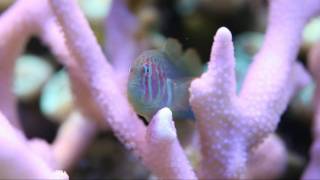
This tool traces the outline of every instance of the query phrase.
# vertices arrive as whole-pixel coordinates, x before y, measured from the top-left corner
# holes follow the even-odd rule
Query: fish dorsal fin
[[[183,52],[182,47],[178,40],[172,38],[168,38],[164,44],[162,50],[168,57],[170,62],[174,64],[178,71],[178,72],[182,74],[182,76],[191,77],[196,77],[201,75],[202,71],[202,67],[200,58],[198,54],[195,49],[190,48]]]
[[[188,73],[189,74],[194,77],[200,76],[202,72],[202,66],[200,57],[195,49],[189,48],[184,53],[182,59],[182,66]]]
[[[177,59],[181,57],[182,53],[182,45],[178,42],[179,41],[173,38],[168,38],[164,44],[163,48],[162,49],[169,57],[173,59]]]

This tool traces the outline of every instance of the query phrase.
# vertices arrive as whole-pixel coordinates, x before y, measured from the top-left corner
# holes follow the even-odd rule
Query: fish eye
[[[150,70],[149,66],[146,64],[143,66],[144,70],[145,73],[149,73],[150,71]]]

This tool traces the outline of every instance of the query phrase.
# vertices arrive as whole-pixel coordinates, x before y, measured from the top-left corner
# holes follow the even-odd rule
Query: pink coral
[[[53,9],[56,14],[65,34],[66,42],[71,53],[77,60],[84,72],[85,76],[89,79],[90,85],[96,101],[103,113],[104,118],[108,123],[116,135],[128,148],[133,149],[136,154],[141,157],[145,163],[154,173],[160,177],[165,177],[189,179],[194,177],[194,173],[190,172],[191,168],[185,157],[177,162],[172,160],[172,158],[164,159],[159,156],[157,152],[161,152],[166,146],[159,147],[157,151],[147,151],[154,144],[146,140],[148,136],[156,133],[147,133],[147,127],[138,118],[130,106],[126,98],[115,81],[115,74],[113,68],[107,62],[88,24],[79,8],[74,1],[68,1],[52,0],[51,3]],[[170,143],[169,147],[172,151],[167,152],[179,156],[184,156],[184,153],[179,154],[175,153],[183,151],[180,145],[176,143]],[[148,131],[153,131],[152,125],[150,126]],[[157,162],[162,162],[160,169]],[[175,157],[170,155],[168,153],[168,157]],[[166,129],[173,129],[169,127]]]
[[[64,39],[57,25],[54,21],[51,11],[47,1],[31,0],[33,1],[18,1],[11,6],[7,11],[3,13],[0,19],[0,22],[3,26],[0,31],[0,36],[2,37],[0,47],[0,69],[1,81],[0,92],[2,99],[0,106],[0,110],[9,122],[16,127],[14,130],[20,133],[22,133],[16,113],[15,98],[11,92],[11,83],[13,75],[13,67],[16,59],[22,52],[26,43],[31,36],[35,35],[39,37],[51,47],[53,52],[58,56],[60,61],[68,67],[73,74],[79,74],[79,72],[69,56],[64,44]],[[89,141],[84,141],[84,136],[89,139],[93,138],[97,128],[94,121],[89,119],[94,119],[96,116],[90,114],[90,118],[87,118],[84,122],[82,118],[70,118],[68,124],[73,123],[72,128],[68,128],[68,132],[60,130],[59,135],[50,149],[64,149],[65,154],[62,154],[58,151],[50,151],[41,155],[54,157],[54,162],[50,166],[54,167],[57,163],[59,168],[64,169],[70,168],[70,167],[73,162],[69,159],[76,159],[81,155],[84,148],[79,148],[84,146]],[[85,88],[81,83],[81,79],[76,76],[71,76],[74,86],[83,92]],[[76,143],[69,144],[67,139],[64,137],[71,134],[77,137],[74,139],[83,139],[83,140]],[[83,104],[89,104],[88,95],[84,95],[80,93],[83,100],[78,99]],[[65,149],[64,144],[74,145],[72,148]],[[87,129],[81,133],[71,133],[74,132],[79,132],[79,129]],[[63,157],[66,153],[69,157]],[[33,6],[36,2],[37,6]],[[82,124],[78,122],[82,120]],[[84,99],[87,101],[84,103]]]
[[[274,131],[281,115],[294,91],[304,80],[299,74],[304,72],[300,65],[294,64],[300,41],[300,35],[303,27],[311,15],[302,13],[298,10],[301,6],[312,7],[304,2],[291,3],[283,0],[281,1],[271,1],[270,25],[267,31],[267,37],[263,47],[256,57],[248,75],[246,82],[239,98],[236,97],[235,90],[233,48],[231,42],[231,34],[227,29],[223,28],[218,31],[215,37],[209,69],[200,79],[193,82],[191,88],[191,103],[196,114],[198,126],[201,137],[203,158],[200,177],[223,177],[231,178],[240,177],[245,167],[246,160],[251,148],[261,142],[266,135]],[[51,0],[52,6],[65,32],[68,46],[74,57],[78,60],[86,75],[90,80],[92,91],[96,96],[96,101],[104,112],[105,118],[113,130],[127,147],[132,148],[144,159],[144,149],[148,149],[145,139],[145,128],[133,113],[127,101],[113,81],[114,74],[111,66],[105,62],[104,57],[79,9],[74,2],[64,2],[57,0]],[[279,16],[281,8],[290,8]],[[269,73],[276,75],[278,78],[270,78]],[[166,174],[155,173],[166,178]],[[156,169],[151,165],[151,169],[157,173]],[[117,103],[110,100],[116,97]],[[270,46],[271,42],[277,46]],[[285,87],[290,89],[284,91]],[[282,21],[288,23],[284,25]],[[121,112],[117,109],[121,107]],[[148,153],[148,157],[153,156]],[[88,42],[83,44],[80,42]],[[82,27],[81,29],[75,27]]]
[[[231,34],[227,29],[222,28],[217,32],[212,49],[211,58],[209,64],[208,72],[204,73],[201,78],[193,82],[190,89],[191,93],[191,104],[196,116],[202,144],[202,153],[206,158],[203,159],[200,177],[232,178],[236,178],[241,176],[245,167],[246,162],[251,150],[269,134],[275,130],[282,114],[295,90],[303,85],[308,78],[301,76],[302,69],[301,65],[295,63],[295,61],[300,43],[300,36],[305,23],[309,20],[310,16],[308,13],[316,13],[311,11],[301,11],[300,8],[312,9],[311,2],[297,1],[293,3],[287,0],[271,1],[270,7],[269,24],[264,43],[260,51],[256,55],[247,75],[245,82],[239,96],[236,95],[235,84],[233,47],[231,40]]]
[[[18,176],[32,179],[37,178],[60,179],[68,179],[68,176],[63,172],[55,171],[51,163],[46,162],[49,158],[45,156],[41,157],[38,156],[39,150],[46,151],[48,150],[47,146],[44,142],[37,142],[38,148],[34,148],[37,150],[32,150],[34,145],[32,142],[28,142],[26,138],[19,132],[14,129],[9,123],[7,119],[0,113],[0,144],[2,144],[1,148],[0,157],[1,164],[0,165],[0,177],[3,179],[11,179]],[[39,148],[39,143],[41,143],[43,147]],[[26,151],[27,148],[30,151]],[[46,155],[49,153],[45,153]]]
[[[118,73],[124,73],[124,78],[129,64],[138,49],[130,49],[128,56],[122,56],[121,51],[108,45],[107,49],[111,55],[111,61],[107,61],[85,18],[74,0],[52,0],[48,1],[36,0],[25,1],[19,0],[0,18],[0,24],[5,25],[0,30],[0,37],[4,37],[0,44],[0,82],[0,97],[7,97],[0,102],[0,109],[6,118],[0,116],[0,128],[7,133],[0,134],[0,143],[6,145],[0,158],[5,158],[6,153],[21,152],[29,143],[31,151],[21,153],[22,158],[28,159],[27,164],[20,161],[4,161],[1,167],[13,169],[9,172],[17,172],[21,166],[28,165],[21,176],[30,177],[57,177],[53,174],[55,168],[66,169],[77,159],[98,130],[98,125],[102,124],[110,127],[120,141],[135,153],[154,174],[163,179],[230,178],[235,179],[244,177],[248,159],[253,157],[252,150],[260,144],[266,137],[274,132],[282,114],[294,92],[303,85],[308,77],[302,66],[295,61],[300,43],[300,35],[305,23],[313,16],[320,13],[320,2],[316,0],[303,1],[277,0],[270,0],[269,24],[263,46],[254,59],[240,94],[235,93],[235,80],[233,47],[231,32],[226,28],[220,28],[215,35],[208,70],[199,78],[193,81],[190,90],[190,102],[196,117],[197,130],[200,136],[201,152],[201,164],[197,175],[192,168],[178,139],[171,111],[167,108],[161,109],[153,118],[148,126],[144,125],[132,109],[123,90],[123,79],[119,81]],[[21,53],[28,38],[34,34],[42,38],[49,46],[60,62],[66,66],[70,74],[77,105],[83,116],[73,115],[61,128],[55,141],[51,146],[45,143],[26,140],[21,131],[12,127],[14,125],[19,128],[14,106],[15,100],[9,89],[12,78],[13,61]],[[113,36],[121,26],[114,21],[117,10],[129,17],[121,1],[116,1],[108,23],[110,42],[125,43],[121,36]],[[130,41],[126,48],[136,48],[133,38],[135,26],[128,32],[123,33]],[[14,173],[0,172],[1,177],[16,177]],[[134,19],[127,19],[129,24],[136,23]],[[12,135],[13,140],[9,142],[8,135]],[[33,7],[31,2],[39,4]],[[54,18],[58,21],[59,27]]]

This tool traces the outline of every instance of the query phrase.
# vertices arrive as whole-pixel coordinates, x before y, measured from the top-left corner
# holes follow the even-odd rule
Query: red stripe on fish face
[[[143,81],[143,85],[142,87],[144,91],[143,90],[144,94],[144,99],[146,102],[149,97],[149,87],[148,85],[149,81],[148,74],[146,70],[149,62],[148,58],[146,61],[146,62],[143,63],[143,67],[142,69],[143,75],[142,77]]]
[[[159,73],[160,71],[159,76],[160,81],[161,93],[161,97],[163,97],[166,93],[166,78],[167,78],[164,70],[163,67],[158,67],[159,69]]]
[[[158,70],[157,66],[158,68],[157,64],[153,63],[151,63],[151,72],[150,70],[151,75],[152,83],[151,81],[152,85],[152,98],[155,99],[156,99],[159,92],[159,82],[158,84],[159,79],[158,74],[159,74]]]
[[[145,92],[145,81],[143,68],[142,71],[141,69],[139,73],[141,74],[139,74],[140,88],[143,89],[143,94],[144,92],[143,96],[145,94],[144,90]]]
[[[161,98],[163,98],[163,96],[165,92],[164,85],[165,87],[165,77],[164,72],[161,66],[160,65],[156,67],[158,74],[158,87],[159,91],[158,96]]]
[[[167,96],[166,81],[166,75],[164,70],[161,64],[157,64],[157,62],[155,62],[148,58],[146,58],[142,65],[141,72],[141,86],[143,93],[143,97],[144,101],[148,102],[149,101],[156,100],[158,104],[164,102]]]

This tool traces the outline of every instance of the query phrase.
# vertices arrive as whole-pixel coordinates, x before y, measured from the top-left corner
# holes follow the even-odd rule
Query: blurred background
[[[178,39],[185,48],[193,48],[197,50],[204,65],[208,61],[214,34],[219,27],[226,26],[231,30],[235,47],[237,84],[239,90],[253,56],[259,49],[263,40],[266,27],[268,2],[263,0],[129,0],[125,1],[129,9],[139,21],[140,30],[136,38],[147,38],[151,45],[150,48],[158,48],[168,36]],[[19,115],[28,138],[41,137],[49,142],[53,141],[59,126],[70,114],[74,108],[73,98],[68,75],[63,66],[58,63],[47,47],[42,44],[40,40],[34,37],[28,43],[24,53],[17,61],[15,69],[15,76],[12,89],[19,99]],[[126,150],[122,144],[117,141],[112,132],[100,132],[83,157],[70,172],[70,177],[77,178],[87,178],[148,179],[152,178],[149,172],[132,153]],[[284,114],[277,130],[277,134],[284,140],[289,152],[289,162],[286,172],[281,178],[299,179],[308,160],[308,152],[312,140],[311,133],[313,111],[312,106],[312,101],[315,83],[311,82],[308,86],[303,89],[292,101]],[[105,24],[105,19],[109,16],[112,0],[78,0],[103,49],[108,38],[105,32],[108,28]],[[298,59],[305,64],[307,52],[314,43],[320,40],[320,18],[311,21],[305,29],[303,36],[303,43]],[[0,0],[0,13],[5,11],[12,2],[11,0]],[[107,57],[109,52],[105,52]],[[184,131],[180,133],[188,133]]]

